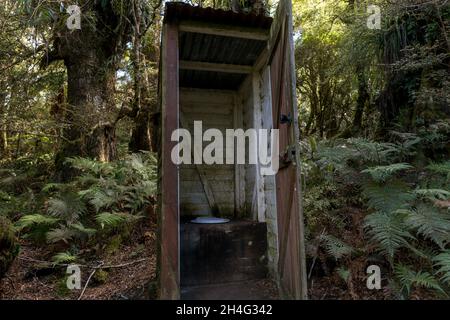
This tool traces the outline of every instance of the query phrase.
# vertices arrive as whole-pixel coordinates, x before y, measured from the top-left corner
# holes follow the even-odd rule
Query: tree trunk
[[[358,95],[355,113],[353,118],[352,131],[357,134],[361,129],[362,125],[363,116],[366,105],[370,98],[367,85],[367,81],[364,68],[360,66],[357,66],[356,70],[358,82]]]
[[[129,152],[151,151],[151,140],[152,134],[151,136],[150,115],[150,110],[147,108],[143,108],[138,114],[135,119],[135,125],[133,129],[129,144]]]
[[[115,68],[111,68],[102,54],[97,54],[102,49],[98,47],[97,51],[86,52],[84,57],[74,63],[66,63],[68,75],[68,102],[65,120],[68,125],[63,131],[63,141],[62,148],[57,157],[58,161],[57,166],[60,170],[68,170],[64,164],[65,158],[77,156],[87,157],[101,161],[110,161],[116,159],[115,123],[112,114],[115,73]],[[66,175],[63,179],[70,178]]]
[[[81,30],[75,30],[61,29],[56,32],[54,42],[54,52],[49,53],[47,64],[55,60],[62,59],[67,69],[68,84],[67,93],[67,104],[65,112],[65,126],[63,130],[61,148],[56,157],[56,166],[61,180],[69,180],[75,174],[65,163],[65,158],[78,156],[87,157],[101,161],[111,161],[117,157],[116,146],[115,125],[118,118],[115,106],[114,96],[117,62],[124,49],[131,30],[129,24],[121,23],[119,18],[113,11],[111,4],[100,4],[96,2],[92,2],[84,7],[85,12],[95,16],[95,25],[82,19]]]

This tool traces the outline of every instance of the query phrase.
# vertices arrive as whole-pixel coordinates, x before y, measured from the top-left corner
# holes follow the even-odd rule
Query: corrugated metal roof
[[[164,22],[176,23],[183,20],[191,20],[221,24],[225,24],[229,25],[247,27],[269,29],[273,19],[264,15],[260,15],[240,13],[236,13],[230,10],[215,9],[208,7],[209,8],[204,8],[197,6],[192,6],[183,2],[167,2],[166,5],[164,18]]]
[[[257,40],[189,32],[179,32],[179,60],[189,61],[240,65],[253,66],[266,45],[266,41]],[[212,23],[225,27],[245,27],[269,30],[273,19],[268,16],[239,13],[219,9],[203,8],[178,2],[167,2],[164,23],[178,23],[182,21],[192,21],[206,23]],[[216,89],[237,89],[244,79],[246,75],[203,71],[180,70],[180,86],[185,87]]]
[[[181,60],[206,62],[242,65],[253,65],[266,45],[267,42],[248,39],[244,39],[220,36],[215,36],[196,33],[183,33],[180,34],[180,40],[179,44],[180,52],[179,56]]]

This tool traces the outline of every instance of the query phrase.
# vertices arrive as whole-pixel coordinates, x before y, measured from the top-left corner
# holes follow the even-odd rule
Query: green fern
[[[440,268],[437,272],[442,274],[441,280],[446,282],[450,284],[450,250],[448,249],[444,251],[433,258],[434,266]]]
[[[96,222],[100,224],[101,228],[103,229],[107,227],[111,228],[115,228],[125,223],[134,221],[140,218],[129,214],[123,213],[111,213],[105,212],[99,214],[95,216]]]
[[[414,240],[415,238],[411,235],[405,222],[405,214],[400,212],[394,212],[390,213],[382,212],[376,212],[365,217],[364,227],[367,229],[372,241],[379,246],[383,253],[384,253],[391,259],[393,258],[397,250],[403,247],[410,247],[408,240]]]
[[[416,209],[408,210],[398,210],[406,214],[405,222],[411,229],[416,231],[424,237],[431,240],[437,244],[440,248],[444,248],[446,244],[450,241],[450,215],[441,213],[438,209],[421,204]]]
[[[57,266],[55,265],[67,264],[75,262],[78,258],[77,256],[72,254],[69,252],[61,252],[56,254],[52,257],[52,259],[53,265]]]
[[[413,168],[412,166],[406,163],[394,163],[396,164],[392,164],[384,166],[378,166],[369,168],[362,171],[362,173],[367,173],[371,176],[374,181],[379,183],[383,183],[390,178],[397,172]]]
[[[48,243],[57,243],[61,241],[67,243],[74,238],[77,234],[75,230],[71,229],[66,226],[62,225],[57,228],[52,229],[46,233],[46,238]]]
[[[448,161],[440,163],[433,163],[427,166],[427,169],[433,172],[440,174],[446,175],[448,181],[449,179],[450,181],[450,160],[448,160]]]
[[[22,230],[26,228],[30,228],[32,227],[45,225],[46,226],[51,226],[58,222],[61,219],[46,216],[39,214],[34,214],[32,215],[27,215],[20,218],[16,225],[16,226],[18,230]]]
[[[97,231],[96,229],[90,228],[86,228],[83,224],[79,223],[74,223],[76,224],[71,224],[70,227],[75,230],[81,233],[89,236],[94,235]]]
[[[450,199],[450,192],[446,190],[440,189],[417,189],[413,191],[414,193],[415,194],[422,198],[426,198],[432,200],[437,200],[435,199],[441,200],[445,200]]]
[[[368,207],[377,211],[390,212],[394,211],[398,209],[404,208],[409,206],[409,202],[414,199],[414,195],[410,193],[406,184],[400,181],[395,180],[385,184],[381,184],[372,182],[365,183],[363,186],[363,196],[367,199],[367,203]]]
[[[354,252],[354,250],[351,246],[331,235],[328,235],[324,234],[326,235],[321,235],[320,239],[324,242],[325,248],[328,254],[338,260],[343,257],[349,255]]]
[[[391,162],[398,157],[400,151],[397,145],[392,143],[386,143],[376,142],[361,138],[352,138],[347,140],[347,144],[351,147],[357,150],[357,156],[367,163],[373,163],[380,164],[388,162]]]
[[[445,294],[445,291],[441,287],[436,279],[429,272],[419,271],[413,271],[410,267],[399,264],[395,266],[394,271],[396,277],[400,282],[402,286],[402,290],[406,291],[407,295],[409,295],[413,286],[421,287],[430,289],[434,289],[440,293]]]
[[[336,270],[338,271],[336,271],[339,276],[346,282],[348,282],[350,275],[350,270],[347,269],[343,267],[341,267]]]
[[[87,208],[83,201],[79,198],[77,194],[72,192],[68,192],[59,195],[58,197],[52,198],[48,201],[48,206],[47,211],[50,215],[62,218],[69,222],[73,222],[77,221],[79,217],[87,212]]]
[[[74,168],[79,170],[83,172],[89,172],[94,174],[97,176],[107,175],[114,171],[114,166],[110,163],[97,161],[85,158],[77,157],[73,157],[75,158],[70,158],[65,161]]]
[[[110,208],[116,203],[118,199],[118,195],[115,191],[106,189],[108,190],[95,190],[89,194],[89,199],[90,197],[89,203],[94,206],[94,207],[97,213],[98,212],[103,209],[105,209],[105,210]]]

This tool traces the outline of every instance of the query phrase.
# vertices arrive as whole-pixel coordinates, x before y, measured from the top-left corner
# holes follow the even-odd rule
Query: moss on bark
[[[9,268],[16,257],[19,251],[19,245],[17,241],[13,227],[10,221],[6,217],[0,216],[0,278],[2,278]]]

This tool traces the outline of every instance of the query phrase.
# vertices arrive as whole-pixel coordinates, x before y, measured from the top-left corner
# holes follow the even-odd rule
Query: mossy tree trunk
[[[130,37],[131,26],[127,19],[116,12],[111,3],[106,3],[99,1],[91,1],[84,4],[82,17],[81,30],[70,30],[64,27],[54,31],[54,50],[48,54],[45,64],[48,64],[55,60],[63,60],[67,70],[67,99],[62,144],[56,158],[56,165],[61,180],[68,180],[74,174],[65,164],[65,158],[79,156],[92,158],[102,161],[110,161],[116,159],[116,146],[115,127],[118,117],[114,99],[115,79],[117,68],[117,63]],[[128,9],[124,8],[125,14]]]

